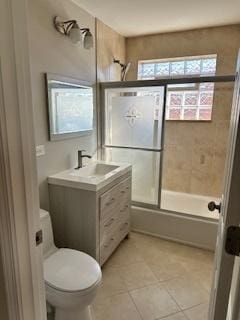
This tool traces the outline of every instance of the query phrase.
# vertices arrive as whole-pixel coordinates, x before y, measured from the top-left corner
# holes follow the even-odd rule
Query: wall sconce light
[[[53,21],[55,29],[62,34],[68,36],[74,44],[75,43],[82,42],[85,49],[89,49],[93,47],[93,36],[89,28],[80,28],[76,20],[69,20],[63,21],[60,17],[56,16],[55,16]]]

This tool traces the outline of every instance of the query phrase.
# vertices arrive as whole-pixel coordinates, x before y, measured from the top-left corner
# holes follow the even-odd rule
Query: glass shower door
[[[105,159],[110,161],[131,163],[133,171],[132,188],[132,199],[134,202],[148,204],[158,206],[160,199],[159,189],[160,183],[160,168],[162,145],[163,106],[164,87],[142,87],[138,88],[125,88],[105,89],[104,118],[104,128],[103,143]]]

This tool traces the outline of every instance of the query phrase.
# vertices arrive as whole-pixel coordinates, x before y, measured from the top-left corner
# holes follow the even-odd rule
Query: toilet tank
[[[40,209],[40,220],[41,226],[43,233],[43,253],[44,259],[51,255],[52,254],[56,251],[57,251],[57,248],[54,243],[53,233],[52,229],[51,218],[49,212],[42,209]]]

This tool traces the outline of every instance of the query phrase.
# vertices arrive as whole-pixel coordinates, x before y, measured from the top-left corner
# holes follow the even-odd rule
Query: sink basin
[[[48,178],[48,183],[50,184],[82,189],[96,191],[100,189],[115,180],[116,178],[121,176],[130,171],[131,171],[131,165],[124,163],[116,163],[101,161],[97,161],[91,163],[85,167],[78,169],[72,169],[58,173],[49,177]]]
[[[119,166],[115,165],[108,164],[102,163],[96,163],[92,165],[91,165],[78,169],[70,173],[70,175],[82,177],[95,178],[101,178],[105,176],[107,174],[119,168]]]

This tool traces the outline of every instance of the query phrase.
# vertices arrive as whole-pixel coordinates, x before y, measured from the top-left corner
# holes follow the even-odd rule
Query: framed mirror
[[[46,73],[47,96],[48,104],[49,126],[49,137],[51,141],[77,137],[84,135],[91,134],[93,130],[93,89],[93,85],[87,82],[50,73]]]

